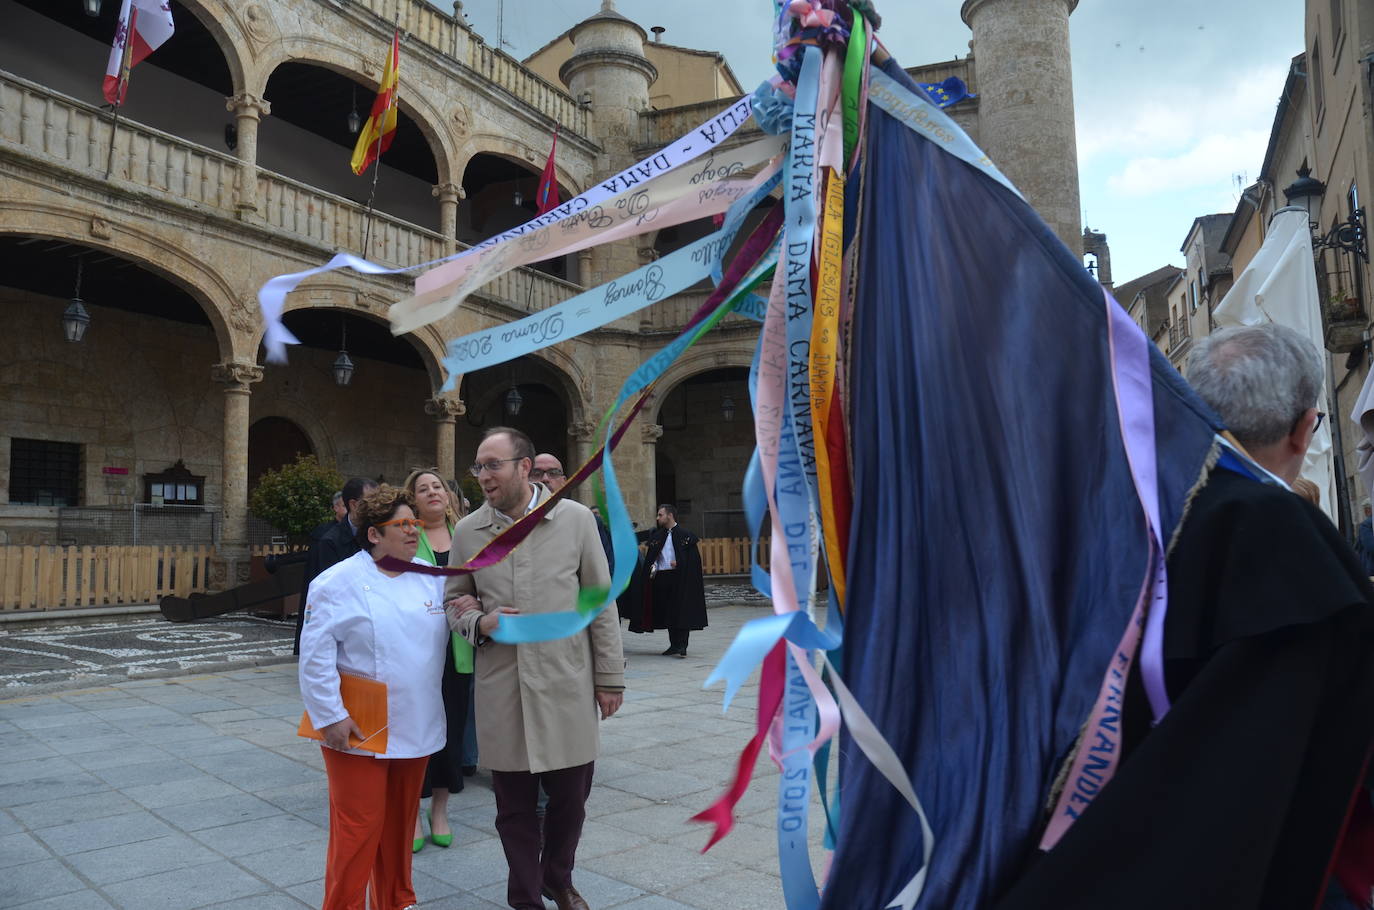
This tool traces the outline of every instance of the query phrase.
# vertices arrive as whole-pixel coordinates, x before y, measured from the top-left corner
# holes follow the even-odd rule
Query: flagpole
[[[109,147],[107,153],[107,163],[104,179],[108,180],[111,175],[120,111],[129,80],[131,52],[133,37],[139,8],[131,5],[129,21],[125,33],[124,45],[121,56],[120,75],[116,88],[116,101],[112,104],[113,113]]]
[[[380,170],[381,143],[386,130],[378,128],[378,133],[376,150],[373,163],[374,174],[366,210],[362,255],[364,259],[368,259],[373,209]],[[387,107],[383,112],[380,126],[384,126],[393,105],[398,104],[399,84],[399,66],[396,65],[396,84],[393,88]],[[399,58],[399,10],[394,21],[395,30],[393,40]]]

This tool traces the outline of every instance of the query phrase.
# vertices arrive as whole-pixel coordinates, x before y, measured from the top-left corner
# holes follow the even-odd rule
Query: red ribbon
[[[734,779],[722,797],[705,810],[692,817],[689,821],[713,824],[716,828],[702,850],[703,854],[727,835],[734,828],[734,808],[747,790],[758,755],[767,737],[770,728],[781,707],[784,691],[785,665],[785,641],[779,641],[764,660],[761,672],[756,733],[743,750],[738,761]]]

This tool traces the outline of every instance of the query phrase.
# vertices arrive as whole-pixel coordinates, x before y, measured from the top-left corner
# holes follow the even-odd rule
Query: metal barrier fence
[[[217,511],[195,506],[134,504],[118,506],[65,507],[59,510],[57,540],[61,546],[212,546],[219,542],[220,517]]]

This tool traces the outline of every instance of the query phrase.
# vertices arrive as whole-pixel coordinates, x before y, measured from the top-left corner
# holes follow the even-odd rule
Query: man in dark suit
[[[325,525],[322,533],[311,532],[312,541],[306,565],[300,608],[297,613],[293,653],[299,654],[300,638],[311,581],[326,569],[358,552],[360,548],[356,540],[356,528],[354,521],[358,502],[379,486],[369,478],[354,477],[345,484],[341,492],[344,514],[338,521]]]
[[[668,629],[670,645],[663,655],[685,658],[691,630],[704,629],[707,625],[704,597],[704,584],[698,537],[677,523],[677,509],[671,504],[661,504],[656,513],[656,529],[638,535],[648,543],[641,569],[642,599],[631,618],[630,632],[649,632],[659,629]]]

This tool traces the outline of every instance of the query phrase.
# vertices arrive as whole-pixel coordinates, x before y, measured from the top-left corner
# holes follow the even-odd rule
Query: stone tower
[[[1092,256],[1095,261],[1095,274],[1099,282],[1105,287],[1110,290],[1113,286],[1110,249],[1106,234],[1085,227],[1082,237],[1084,257]]]
[[[985,151],[1076,255],[1083,253],[1069,31],[1069,18],[1079,0],[965,0],[960,15],[973,31],[972,49],[980,98],[979,121],[980,140]]]
[[[635,154],[641,132],[640,117],[649,107],[649,88],[659,74],[645,54],[646,31],[616,11],[613,0],[602,0],[599,12],[573,27],[570,36],[575,52],[558,70],[572,97],[589,108],[589,131],[604,151],[597,157],[591,184],[634,164],[641,156]],[[641,317],[633,315],[612,323],[607,337],[598,346],[590,384],[582,389],[592,415],[599,415],[610,406],[623,378],[637,368],[642,359],[637,337]],[[656,442],[663,429],[655,424],[656,409],[647,409],[617,454],[616,465],[628,509],[633,516],[653,516],[654,510]],[[639,251],[646,241],[643,236],[595,246],[583,252],[583,284],[593,288],[645,265]],[[579,462],[590,456],[598,440],[593,437],[591,425],[570,430],[569,449]]]
[[[590,106],[592,130],[605,153],[597,160],[596,179],[613,174],[638,160],[634,153],[640,134],[640,114],[649,107],[649,87],[658,78],[657,70],[646,57],[644,47],[647,34],[640,26],[617,12],[613,0],[602,0],[600,12],[573,27],[570,37],[576,51],[560,68],[559,75],[574,99]],[[619,243],[593,248],[590,280],[592,287],[639,267],[635,243]]]

